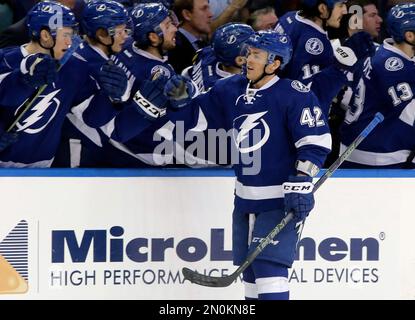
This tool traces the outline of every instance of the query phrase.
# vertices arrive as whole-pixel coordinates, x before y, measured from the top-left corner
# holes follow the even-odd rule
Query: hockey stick
[[[408,157],[406,162],[406,166],[405,167],[409,169],[412,168],[413,163],[412,165],[412,163],[415,157],[415,150],[413,150]]]
[[[23,116],[30,108],[36,100],[43,92],[47,87],[49,85],[45,84],[38,89],[38,90],[34,96],[30,99],[26,101],[22,107],[22,110],[11,125],[8,128],[6,132],[10,132],[16,125],[21,119]],[[78,48],[82,41],[80,37],[78,36],[77,36],[73,38],[71,46],[69,47],[63,56],[59,61],[59,66],[57,71],[59,72],[60,70],[63,66],[69,59],[72,55]]]
[[[274,227],[265,238],[263,238],[255,249],[237,269],[237,270],[230,275],[222,277],[214,277],[201,274],[188,268],[183,268],[182,271],[184,278],[195,284],[211,287],[224,287],[228,286],[237,279],[240,274],[244,271],[274,238],[293,218],[294,216],[293,212],[289,212],[282,220],[279,224]],[[323,176],[318,180],[314,186],[314,192],[330,177],[332,176],[339,167],[378,124],[382,122],[384,118],[381,113],[377,113],[372,121],[368,125],[359,135],[347,148],[339,158],[328,168]]]

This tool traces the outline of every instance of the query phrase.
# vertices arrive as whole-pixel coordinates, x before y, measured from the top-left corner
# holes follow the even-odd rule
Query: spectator
[[[362,21],[355,21],[357,27],[353,29],[353,22],[348,26],[349,36],[355,33],[363,30],[367,32],[371,35],[373,39],[377,39],[380,33],[383,20],[379,13],[378,9],[374,0],[353,0],[349,5],[350,8],[355,5],[363,7],[363,14]],[[360,30],[359,26],[363,27]]]
[[[176,48],[169,52],[169,61],[177,73],[181,73],[183,69],[191,65],[192,65],[192,60],[197,50],[201,49],[207,45],[206,39],[211,31],[212,13],[210,9],[208,0],[176,0],[173,6],[173,9],[179,20],[180,24],[180,28],[176,35]]]
[[[278,21],[278,17],[276,16],[275,11],[272,7],[268,7],[260,9],[259,9],[252,12],[248,20],[248,24],[252,26],[252,28],[256,31],[273,29]]]

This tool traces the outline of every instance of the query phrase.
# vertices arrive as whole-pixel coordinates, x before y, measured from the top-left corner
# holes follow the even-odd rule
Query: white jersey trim
[[[401,150],[393,152],[387,153],[380,153],[364,151],[355,149],[346,161],[372,166],[379,166],[392,165],[406,162],[411,152],[410,150]],[[345,151],[346,147],[343,143],[340,146],[340,153],[343,153]],[[412,161],[415,163],[415,160]]]
[[[9,75],[12,73],[10,72],[0,75],[0,83]]]
[[[295,16],[296,20],[304,24],[308,25],[313,28],[320,32],[321,33],[327,36],[327,32],[325,31],[318,25],[312,21],[308,19],[304,18],[299,15],[299,12],[297,12]]]
[[[257,285],[253,283],[245,282],[244,280],[243,284],[244,284],[245,293],[245,297],[253,299],[258,299],[258,296]]]
[[[233,74],[228,72],[221,69],[220,68],[220,64],[218,61],[215,66],[215,68],[217,75],[218,75],[222,78],[227,78],[233,76]]]
[[[163,58],[160,58],[144,50],[137,48],[133,43],[132,48],[132,50],[138,55],[140,55],[149,59],[154,60],[165,63],[167,63],[168,57],[164,56]]]
[[[271,199],[284,198],[283,190],[282,189],[282,185],[262,186],[258,187],[254,186],[246,186],[236,180],[235,185],[235,194],[239,197],[243,199],[250,200],[262,200]]]
[[[78,105],[73,107],[71,110],[72,113],[67,113],[67,117],[72,124],[83,134],[88,138],[95,144],[100,147],[102,147],[101,137],[96,129],[89,126],[83,121],[83,113],[89,105],[91,101],[94,97],[94,94],[87,99]]]
[[[319,135],[314,135],[306,136],[302,138],[295,143],[295,146],[297,149],[305,145],[315,145],[323,147],[327,149],[331,150],[332,142],[331,134],[329,133],[325,133],[327,134]]]
[[[0,162],[0,167],[5,168],[49,168],[51,165],[54,159],[53,157],[52,159],[48,160],[44,160],[28,164],[10,161],[5,162],[1,161]]]
[[[109,60],[109,56],[104,53],[104,51],[97,46],[93,45],[88,43],[89,46],[98,54],[104,59],[107,60]]]
[[[280,293],[289,291],[288,282],[288,278],[284,277],[269,277],[265,278],[260,278],[256,279],[258,294],[276,293]]]
[[[394,46],[392,45],[395,43],[393,39],[391,38],[387,38],[389,39],[385,39],[383,45],[385,49],[394,53],[400,56],[409,61],[410,61],[414,62],[414,58],[409,57],[408,55],[401,50]]]

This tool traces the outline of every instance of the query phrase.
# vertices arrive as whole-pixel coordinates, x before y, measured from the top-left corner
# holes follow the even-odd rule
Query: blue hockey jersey
[[[87,93],[97,89],[95,82],[82,73],[76,73],[71,70],[81,70],[85,68],[85,62],[76,57],[72,57],[59,71],[57,81],[46,88],[16,125],[16,130],[19,135],[19,140],[0,153],[0,166],[7,167],[50,167],[60,140],[62,124],[69,109],[73,104],[86,99]],[[0,121],[4,129],[11,125],[27,99],[31,99],[37,91],[24,83],[21,78],[20,65],[23,58],[29,54],[24,46],[8,49],[1,54],[0,69]]]
[[[384,167],[399,168],[404,167],[409,155],[415,148],[415,101],[414,97],[415,87],[415,60],[393,46],[392,40],[385,40],[384,44],[379,49],[366,67],[364,76],[360,81],[354,94],[353,104],[346,113],[345,121],[341,129],[341,150],[351,143],[356,137],[372,119],[377,112],[381,112],[385,116],[385,120],[366,138],[352,154],[345,165],[349,167]]]
[[[333,58],[333,50],[326,31],[310,20],[300,16],[298,12],[290,12],[281,17],[276,27],[276,31],[286,33],[291,39],[293,46],[293,53],[291,61],[285,68],[281,76],[285,78],[296,79],[301,81],[306,84],[310,82],[313,75],[332,64]]]
[[[280,79],[276,76],[260,89],[251,89],[245,76],[236,75],[217,82],[211,90],[193,99],[191,105],[177,113],[171,119],[172,127],[180,121],[184,121],[186,128],[186,132],[201,130],[226,130],[231,141],[226,145],[226,150],[219,150],[227,153],[231,148],[235,149],[237,156],[231,161],[236,174],[235,197],[235,204],[241,211],[254,213],[283,208],[283,202],[282,183],[288,180],[289,175],[296,174],[295,164],[296,160],[308,160],[321,167],[331,147],[331,138],[326,119],[321,110],[318,101],[313,93],[304,85],[298,81],[293,81],[286,79]]]
[[[187,68],[182,71],[182,75],[191,80],[196,84],[200,92],[205,92],[215,84],[219,80],[233,75],[225,71],[220,68],[220,64],[215,55],[213,48],[209,46],[198,51],[195,57],[193,65]]]
[[[335,60],[332,46],[325,31],[312,21],[301,17],[298,12],[289,12],[280,19],[275,29],[280,33],[286,33],[290,38],[293,45],[293,54],[291,60],[279,74],[283,78],[296,79],[309,86],[316,95],[319,101],[324,114],[327,118],[329,113],[331,102],[337,95],[344,85],[348,83],[346,72],[340,69],[333,64]]]
[[[168,115],[152,121],[144,118],[142,114],[137,110],[137,107],[130,96],[129,101],[125,104],[122,110],[109,120],[106,124],[96,123],[96,113],[105,113],[107,108],[112,109],[111,106],[99,104],[91,103],[84,113],[83,118],[86,124],[95,127],[100,124],[100,130],[106,137],[109,143],[105,148],[105,157],[112,167],[141,167],[151,165],[156,165],[167,164],[163,161],[157,161],[158,157],[164,158],[165,157],[153,153],[155,148],[159,142],[155,141],[154,136],[159,128],[162,132],[163,125],[168,121]],[[139,49],[132,43],[120,53],[112,57],[114,63],[124,69],[134,80],[131,92],[136,92],[145,80],[150,80],[155,73],[160,73],[169,78],[176,73],[171,66],[165,59],[160,59],[143,50]],[[112,110],[108,110],[110,115]]]

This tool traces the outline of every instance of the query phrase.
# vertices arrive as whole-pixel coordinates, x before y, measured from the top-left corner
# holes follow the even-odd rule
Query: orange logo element
[[[0,254],[0,294],[24,293],[28,292],[28,284],[10,264]]]
[[[11,294],[26,293],[28,290],[28,225],[26,221],[22,220],[4,239],[0,244],[0,294]]]

